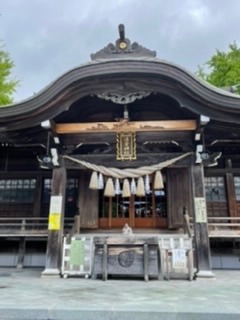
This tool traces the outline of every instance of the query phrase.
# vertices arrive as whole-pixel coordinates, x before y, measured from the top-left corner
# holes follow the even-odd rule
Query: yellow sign
[[[62,196],[51,196],[50,204],[50,208],[48,226],[48,230],[60,230],[61,226],[61,220],[62,202]]]
[[[51,230],[60,230],[61,223],[60,218],[61,220],[61,214],[59,213],[52,213],[50,214],[49,215],[49,220],[48,229]]]

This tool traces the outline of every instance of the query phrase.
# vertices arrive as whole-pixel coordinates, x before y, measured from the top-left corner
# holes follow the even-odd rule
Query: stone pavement
[[[169,320],[240,320],[240,270],[232,271],[214,271],[216,279],[203,279],[190,282],[186,280],[172,280],[168,281],[152,280],[145,282],[141,279],[130,280],[111,279],[105,282],[100,279],[96,280],[81,278],[41,278],[41,269],[23,269],[23,270],[0,268],[0,319],[7,320],[11,319],[30,320],[115,320],[143,320],[147,319],[154,320],[160,319]]]

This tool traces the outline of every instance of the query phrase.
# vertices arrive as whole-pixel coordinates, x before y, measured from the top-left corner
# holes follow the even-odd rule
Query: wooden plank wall
[[[189,180],[189,172],[188,168],[169,168],[167,172],[167,192],[168,214],[168,228],[177,228],[182,227],[183,223],[183,207],[187,207],[190,212],[192,205],[192,193]]]
[[[32,217],[33,215],[33,204],[23,204],[7,203],[3,203],[1,204],[0,205],[0,216],[3,217]]]
[[[89,189],[89,183],[91,175],[91,172],[86,170],[80,170],[79,192],[78,206],[80,213],[80,224],[81,228],[87,228],[91,229],[98,228],[98,216],[99,198],[99,194],[98,190],[93,190]]]

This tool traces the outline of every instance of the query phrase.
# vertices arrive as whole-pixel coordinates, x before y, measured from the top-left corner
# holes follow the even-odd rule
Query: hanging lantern
[[[145,180],[145,190],[146,194],[149,194],[151,190],[150,189],[150,184],[149,175],[146,175]]]
[[[98,175],[96,171],[93,171],[91,177],[90,181],[89,186],[90,189],[97,190],[98,188]]]
[[[155,176],[154,183],[154,187],[153,185],[154,190],[164,189],[162,188],[164,188],[163,179],[161,171],[156,171]]]
[[[140,197],[143,196],[145,196],[144,182],[143,177],[139,177],[138,180],[137,186],[136,195]]]
[[[131,183],[131,194],[135,195],[136,193],[136,183],[134,178],[132,178]]]
[[[120,183],[118,178],[116,178],[115,183],[115,193],[116,195],[120,195],[121,194]]]
[[[131,196],[130,187],[128,179],[124,179],[123,184],[123,188],[122,197],[129,197]]]
[[[114,187],[113,180],[112,178],[108,178],[106,184],[104,192],[104,196],[109,197],[113,197],[115,196],[115,192]]]
[[[102,173],[99,173],[98,182],[98,189],[103,189],[104,187],[104,181]]]

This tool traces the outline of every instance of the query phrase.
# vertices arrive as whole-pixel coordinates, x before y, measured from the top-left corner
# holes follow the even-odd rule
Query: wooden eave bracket
[[[46,129],[47,131],[51,132],[52,137],[55,144],[56,145],[60,145],[61,143],[60,139],[57,132],[56,131],[56,125],[54,121],[52,120],[48,120],[41,122],[41,124],[42,128]]]
[[[194,139],[196,144],[196,148],[195,157],[196,157],[195,162],[197,164],[199,164],[203,162],[202,154],[205,150],[204,131],[204,130],[206,126],[210,120],[210,118],[206,116],[202,115],[200,115],[195,133]]]

